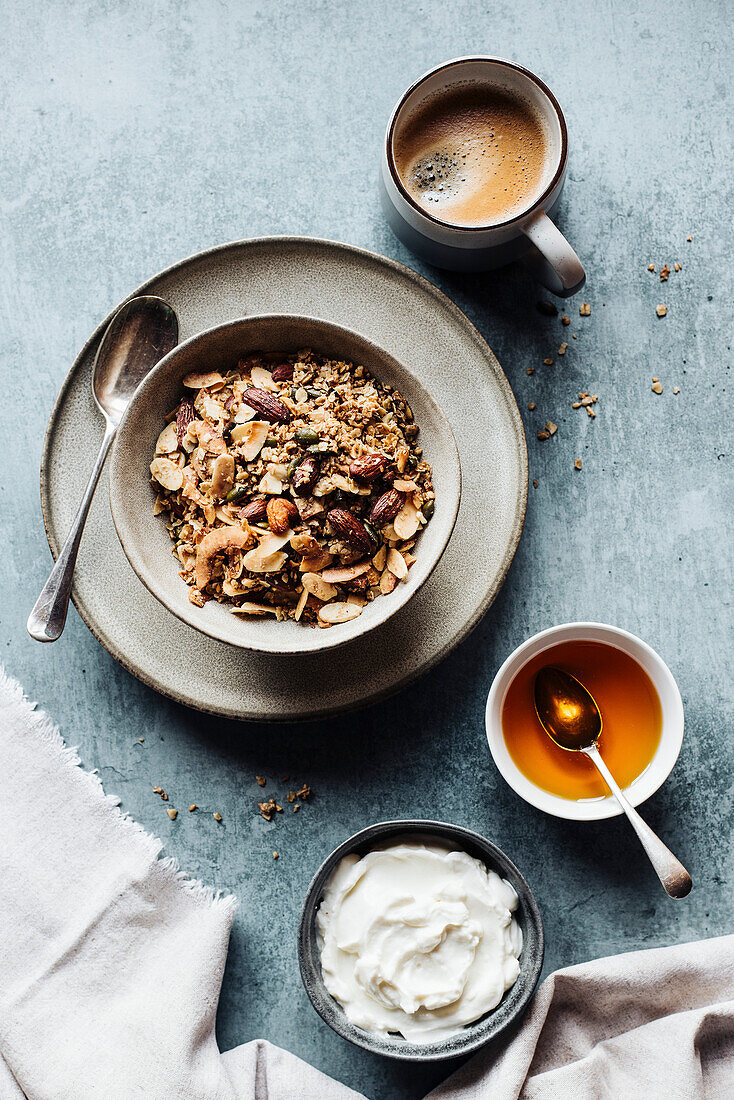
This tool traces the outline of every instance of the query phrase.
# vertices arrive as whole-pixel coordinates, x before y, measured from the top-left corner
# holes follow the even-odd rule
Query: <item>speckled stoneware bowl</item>
[[[280,654],[302,654],[328,649],[356,638],[387,620],[421,588],[438,562],[453,531],[460,502],[461,474],[458,452],[450,424],[429,391],[393,357],[356,332],[333,323],[311,317],[269,314],[239,319],[204,332],[185,341],[161,361],[140,386],[118,429],[109,471],[111,509],[118,536],[132,568],[154,596],[177,617],[208,636],[241,648]],[[413,409],[426,459],[432,464],[436,503],[434,515],[419,537],[415,552],[417,558],[407,578],[391,594],[371,601],[357,619],[325,629],[311,628],[302,623],[233,615],[227,606],[210,599],[202,609],[189,602],[189,588],[180,578],[163,518],[152,515],[155,493],[150,484],[149,467],[166,414],[175,407],[182,393],[182,378],[193,370],[231,370],[242,356],[255,351],[291,351],[308,346],[317,352],[363,365],[383,382],[399,389]]]
[[[372,1052],[396,1059],[414,1062],[435,1061],[470,1054],[495,1038],[523,1014],[532,998],[542,970],[544,951],[544,934],[540,911],[529,886],[517,868],[500,849],[477,833],[456,825],[428,820],[408,820],[378,823],[362,830],[340,845],[325,859],[309,886],[301,913],[298,931],[298,957],[303,984],[316,1011],[333,1030],[356,1045]],[[518,895],[519,903],[515,915],[523,935],[519,976],[495,1009],[451,1038],[427,1044],[413,1044],[396,1035],[368,1033],[350,1022],[341,1007],[326,990],[321,972],[320,953],[315,920],[325,886],[338,863],[344,856],[354,853],[362,855],[387,842],[418,836],[442,841],[475,857],[510,883]]]

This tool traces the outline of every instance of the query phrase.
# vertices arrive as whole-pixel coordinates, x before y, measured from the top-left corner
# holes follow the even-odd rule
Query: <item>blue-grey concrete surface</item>
[[[1,657],[123,803],[191,873],[240,897],[217,1022],[223,1049],[263,1035],[374,1098],[418,1097],[447,1070],[388,1064],[347,1045],[320,1023],[299,986],[294,931],[304,888],[322,857],[347,835],[373,821],[398,816],[441,817],[479,830],[502,846],[526,874],[545,913],[548,970],[599,955],[720,934],[732,926],[731,425],[731,57],[726,4],[564,0],[417,2],[163,0],[159,3],[4,0],[0,146],[0,326],[3,448],[0,539],[6,586],[0,608]],[[436,62],[473,51],[515,58],[545,77],[566,110],[573,147],[561,223],[587,266],[590,318],[579,318],[579,298],[569,303],[570,328],[535,311],[540,292],[519,268],[471,278],[424,272],[457,301],[486,335],[512,383],[525,419],[533,478],[524,537],[502,594],[471,638],[424,681],[382,705],[343,719],[275,728],[210,719],[161,699],[117,666],[73,613],[61,642],[41,648],[25,636],[24,621],[50,564],[39,509],[38,468],[44,427],[58,386],[81,344],[111,307],[151,273],[208,245],[252,235],[299,232],[348,241],[412,262],[384,225],[374,187],[379,146],[390,107],[411,80]],[[606,620],[637,632],[661,651],[679,681],[686,707],[687,733],[678,766],[644,813],[695,874],[694,892],[681,904],[665,898],[625,821],[568,825],[527,807],[504,784],[487,755],[482,709],[491,677],[508,652],[528,634],[561,620]],[[256,773],[296,776],[313,784],[313,803],[268,825],[255,814]],[[599,394],[595,421],[569,403],[582,389]],[[181,813],[172,823],[151,787],[162,784]],[[559,424],[556,437],[540,444],[535,434],[548,418]],[[651,263],[683,266],[662,285]],[[650,392],[653,375],[665,384],[661,397]]]

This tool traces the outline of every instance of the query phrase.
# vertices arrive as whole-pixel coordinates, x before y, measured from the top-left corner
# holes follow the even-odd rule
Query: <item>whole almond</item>
[[[406,498],[405,494],[394,489],[389,489],[378,498],[371,511],[370,520],[376,527],[383,527],[395,517],[404,505]]]
[[[328,520],[336,534],[356,549],[368,554],[372,548],[372,542],[368,533],[362,522],[348,510],[337,508],[329,511],[327,515]]]
[[[274,382],[279,382],[292,380],[294,373],[294,368],[293,364],[285,362],[276,366],[272,371],[272,378]]]
[[[240,519],[244,519],[252,523],[261,523],[266,517],[267,501],[261,498],[250,501],[241,508],[238,513]]]
[[[383,474],[387,467],[388,461],[384,455],[374,453],[355,460],[350,464],[349,471],[352,478],[368,482],[374,481]]]
[[[266,420],[277,423],[288,423],[291,419],[291,414],[288,408],[276,397],[271,393],[261,388],[253,387],[246,390],[243,395],[243,401],[261,415]]]
[[[312,455],[308,455],[304,459],[296,468],[291,478],[291,484],[294,492],[300,497],[305,497],[310,495],[318,479],[320,470],[319,462],[316,457]]]
[[[283,535],[291,527],[300,523],[300,517],[297,509],[291,501],[284,498],[270,498],[267,502],[266,511],[269,527],[274,534]]]
[[[184,400],[179,407],[176,420],[176,430],[178,445],[181,446],[187,433],[189,424],[195,419],[194,407],[192,401]]]

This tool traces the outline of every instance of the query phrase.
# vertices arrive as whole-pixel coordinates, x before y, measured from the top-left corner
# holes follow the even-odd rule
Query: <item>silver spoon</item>
[[[535,709],[539,720],[545,731],[558,746],[565,750],[582,752],[591,759],[632,825],[668,896],[678,899],[687,896],[692,886],[691,876],[680,862],[646,823],[628,801],[616,782],[599,752],[597,744],[602,731],[602,716],[596,701],[580,681],[560,669],[547,666],[537,672],[534,688]]]
[[[176,346],[178,339],[178,321],[174,309],[159,297],[142,295],[129,301],[115,314],[102,338],[95,359],[92,378],[93,397],[105,420],[105,433],[96,463],[83,498],[58,558],[27,622],[28,633],[37,641],[48,642],[58,639],[64,629],[78,549],[92,498],[108,452],[123,414],[138,385],[155,365]]]

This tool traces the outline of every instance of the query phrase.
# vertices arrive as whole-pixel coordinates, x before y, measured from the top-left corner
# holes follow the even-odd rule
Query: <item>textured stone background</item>
[[[132,2],[5,3],[0,174],[0,339],[4,401],[0,542],[6,585],[0,608],[0,642],[7,667],[60,722],[64,733],[134,817],[159,836],[187,870],[241,898],[219,1012],[218,1033],[223,1048],[263,1035],[373,1097],[416,1097],[447,1071],[391,1065],[352,1048],[324,1027],[299,987],[294,935],[302,892],[321,858],[340,840],[371,821],[398,816],[437,816],[478,829],[499,843],[526,873],[546,916],[548,969],[608,953],[714,935],[731,928],[731,568],[732,502],[729,380],[731,305],[730,75],[723,0],[696,3],[456,0],[451,4],[407,2],[160,2],[152,12]],[[79,346],[108,310],[149,274],[203,247],[248,235],[296,232],[349,241],[412,262],[384,226],[375,196],[376,161],[386,116],[404,87],[426,68],[453,55],[484,51],[516,59],[541,73],[564,104],[573,144],[561,222],[586,264],[592,317],[580,320],[577,299],[567,306],[578,338],[551,368],[541,363],[570,332],[533,309],[539,293],[520,269],[467,279],[426,271],[478,324],[503,363],[527,423],[533,489],[520,550],[498,601],[471,638],[425,681],[387,703],[341,720],[271,729],[206,718],[161,699],[117,667],[73,613],[61,642],[43,649],[26,638],[24,620],[50,565],[37,496],[42,434],[56,391]],[[680,905],[666,900],[625,821],[569,825],[532,810],[503,785],[487,752],[482,711],[491,676],[509,651],[528,634],[561,620],[606,620],[637,632],[659,649],[680,682],[688,716],[684,749],[670,781],[645,807],[646,816],[695,874],[695,891]],[[253,814],[256,772],[299,775],[313,783],[314,801],[299,814],[268,825]],[[224,824],[183,812],[172,824],[150,787],[157,782],[170,791],[171,804],[221,810]],[[568,404],[582,388],[600,394],[595,422]],[[560,426],[554,440],[539,445],[534,433],[550,417]],[[663,287],[646,266],[684,265]],[[29,812],[44,812],[43,792],[29,792]],[[663,396],[650,393],[652,374],[664,381]],[[654,316],[657,302],[668,304],[667,319]]]

